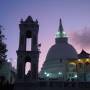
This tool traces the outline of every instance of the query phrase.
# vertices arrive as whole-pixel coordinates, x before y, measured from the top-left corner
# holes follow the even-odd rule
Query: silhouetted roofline
[[[90,54],[88,53],[83,49],[82,50],[80,54],[78,54],[78,58],[80,59],[81,58],[90,58]]]

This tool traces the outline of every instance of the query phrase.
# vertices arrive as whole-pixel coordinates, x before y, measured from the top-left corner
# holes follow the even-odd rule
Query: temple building
[[[64,31],[61,19],[60,18],[59,28],[57,34],[56,32],[55,45],[52,46],[49,50],[47,54],[46,59],[44,63],[42,68],[41,69],[39,76],[40,78],[49,79],[58,79],[62,81],[90,81],[90,69],[89,71],[90,65],[90,58],[89,60],[90,56],[89,58],[90,55],[83,50],[82,51],[80,54],[78,54],[73,46],[68,43],[68,38],[65,32]]]

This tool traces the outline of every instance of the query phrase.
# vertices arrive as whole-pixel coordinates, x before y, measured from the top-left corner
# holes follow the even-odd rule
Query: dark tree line
[[[6,54],[7,50],[6,45],[4,41],[5,39],[5,35],[3,34],[3,30],[4,30],[2,26],[0,24],[0,71],[3,66],[4,62],[7,62],[7,55]],[[10,85],[8,82],[4,83],[5,81],[5,77],[1,75],[0,76],[0,90],[12,90],[13,89],[13,85]]]
[[[0,24],[0,61],[1,63],[6,60],[7,54],[6,56],[7,49],[6,48],[6,44],[4,42],[5,36],[3,34],[3,30],[4,30],[2,26]]]

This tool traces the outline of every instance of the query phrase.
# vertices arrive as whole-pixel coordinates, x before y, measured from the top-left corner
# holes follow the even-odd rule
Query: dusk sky
[[[7,53],[8,57],[7,57],[8,59],[12,58],[11,62],[12,62],[15,67],[17,58],[16,51],[17,49],[18,51],[19,39],[19,24],[22,17],[24,21],[29,15],[35,20],[37,19],[39,23],[39,43],[41,43],[41,49],[40,47],[41,52],[39,62],[39,71],[44,61],[49,48],[55,43],[55,35],[58,30],[59,24],[59,19],[61,18],[63,23],[64,31],[66,32],[69,39],[69,43],[73,45],[79,54],[82,48],[86,50],[89,54],[90,52],[90,0],[0,0],[0,24],[6,29],[3,31],[7,39],[5,42],[7,45],[8,52]]]

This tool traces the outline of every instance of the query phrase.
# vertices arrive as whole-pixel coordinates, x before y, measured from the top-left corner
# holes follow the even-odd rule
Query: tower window
[[[31,38],[27,38],[26,41],[26,51],[31,51]]]

